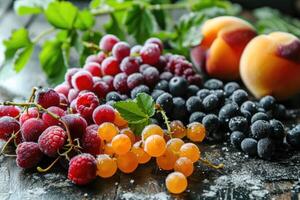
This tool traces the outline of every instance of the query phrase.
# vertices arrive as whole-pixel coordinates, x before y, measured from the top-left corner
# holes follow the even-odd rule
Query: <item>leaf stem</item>
[[[190,7],[188,3],[179,3],[175,4],[158,4],[150,5],[146,6],[148,10],[170,10],[185,9],[189,9]],[[128,7],[122,7],[120,8],[116,8],[102,9],[98,9],[92,10],[92,14],[95,16],[105,15],[110,14],[114,12],[125,11],[129,9]]]
[[[38,172],[42,172],[42,173],[46,172],[51,169],[54,165],[59,159],[61,157],[58,156],[48,167],[44,169],[38,166],[37,169]]]
[[[35,44],[42,38],[47,35],[54,32],[56,29],[52,27],[53,28],[50,28],[42,32],[34,38],[33,38],[32,42]]]
[[[158,112],[162,115],[164,122],[167,128],[168,135],[169,135],[171,139],[172,137],[172,133],[169,120],[166,114],[166,113],[160,105],[156,104],[155,107],[157,111]]]
[[[84,42],[82,42],[85,47],[99,51],[100,50],[99,46],[94,43],[88,42],[82,41]]]

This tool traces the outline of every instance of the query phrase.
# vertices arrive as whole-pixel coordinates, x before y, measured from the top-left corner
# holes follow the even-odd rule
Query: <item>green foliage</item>
[[[20,15],[37,14],[42,13],[45,8],[47,8],[48,4],[54,1],[55,0],[16,0],[14,3],[14,9],[17,14]]]
[[[141,93],[133,100],[119,101],[114,104],[115,109],[116,108],[123,118],[127,120],[130,128],[132,129],[134,133],[140,135],[142,131],[143,128],[150,123],[150,118],[154,115],[155,111],[155,106],[154,101],[151,96],[145,93]]]

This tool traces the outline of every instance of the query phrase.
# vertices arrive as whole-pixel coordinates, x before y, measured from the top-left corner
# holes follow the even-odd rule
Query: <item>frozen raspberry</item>
[[[109,86],[103,81],[97,81],[99,82],[95,82],[93,87],[93,91],[100,99],[101,97],[101,99],[106,97],[106,95],[109,91]]]
[[[104,36],[103,36],[100,41],[99,45],[100,49],[106,52],[108,52],[112,51],[113,48],[115,44],[119,42],[119,38],[118,38],[114,35],[108,34]]]
[[[96,164],[96,160],[92,155],[85,153],[76,156],[71,159],[69,164],[68,175],[68,179],[69,179],[75,184],[80,185],[84,185],[90,182],[96,178],[96,172],[97,168]]]
[[[86,129],[86,131],[83,135],[81,141],[82,146],[83,148],[83,152],[88,153],[89,153],[95,156],[99,154],[100,154],[100,150],[101,140],[97,133],[97,130],[95,130],[88,128],[90,129]]]
[[[95,123],[99,125],[103,123],[104,122],[113,122],[115,118],[115,113],[114,108],[108,105],[100,105],[94,110],[93,115],[93,119]]]
[[[113,57],[108,57],[102,62],[101,66],[102,74],[105,75],[109,75],[113,76],[119,73],[120,72],[119,63],[117,59]]]
[[[10,138],[13,133],[17,133],[20,129],[20,125],[18,121],[15,118],[7,116],[5,116],[0,118],[0,140],[4,140],[6,141]]]
[[[102,74],[100,66],[101,65],[95,62],[89,62],[85,64],[83,68],[84,69],[88,71],[94,76],[100,77]]]
[[[120,62],[126,57],[130,55],[130,47],[128,43],[124,42],[119,42],[115,44],[112,50],[112,55]]]
[[[80,91],[87,90],[92,90],[93,86],[93,81],[92,74],[89,72],[85,70],[80,70],[73,75],[72,80],[72,84],[74,88]]]
[[[42,118],[44,122],[48,127],[51,126],[57,125],[59,124],[59,120],[54,118],[50,115],[46,113],[43,113]],[[58,116],[59,117],[61,117],[65,115],[65,111],[62,109],[58,107],[54,106],[50,107],[47,110],[52,113]]]
[[[140,53],[143,63],[146,64],[154,65],[158,63],[160,57],[160,53],[161,53],[158,45],[153,43],[147,43],[149,44],[145,44],[141,50]]]
[[[52,106],[58,106],[60,102],[60,98],[58,93],[55,90],[51,89],[46,89],[38,92],[37,97],[37,103],[41,105],[42,107],[47,108],[51,107]]]
[[[65,143],[67,139],[67,135],[66,133],[61,127],[57,126],[52,126],[48,128],[40,135],[40,136],[38,140],[39,149],[46,155],[50,157],[55,157],[60,149],[62,148]]]
[[[18,166],[25,169],[31,168],[36,166],[41,160],[43,156],[43,154],[40,150],[38,144],[33,142],[24,142],[20,144],[19,144],[16,150],[17,157],[16,160]]]
[[[57,93],[62,94],[67,97],[69,93],[69,90],[72,88],[68,85],[70,84],[64,83],[61,84],[56,86],[54,89]]]
[[[74,87],[72,84],[72,78],[76,72],[77,73],[80,69],[78,68],[71,68],[69,69],[68,69],[65,75],[65,79],[69,85],[70,87]]]
[[[69,92],[68,97],[68,101],[71,102],[75,99],[76,99],[79,93],[80,92],[76,89],[71,89]]]
[[[38,118],[39,114],[38,109],[34,107],[32,108],[30,108],[26,111],[21,114],[19,120],[21,125],[26,121],[29,119],[34,118]]]
[[[6,116],[17,117],[20,113],[20,109],[18,107],[14,106],[6,106],[0,105],[0,117]]]
[[[68,127],[71,135],[72,139],[79,138],[81,138],[85,131],[87,127],[87,123],[86,120],[78,115],[74,114],[69,114],[62,117],[62,121],[64,121]]]
[[[102,79],[109,87],[109,92],[114,90],[113,81],[114,80],[113,76],[107,75],[105,76],[103,76]]]
[[[94,93],[90,92],[83,94],[78,96],[76,103],[76,109],[79,114],[83,117],[87,119],[91,118],[92,115],[95,108],[99,105],[99,101],[97,97]]]
[[[116,90],[121,93],[126,93],[128,92],[127,79],[128,78],[126,74],[124,73],[120,73],[115,76],[113,84],[115,89]]]
[[[21,133],[24,140],[24,141],[31,142],[37,142],[39,137],[42,133],[47,127],[43,120],[36,118],[32,118],[30,119],[29,119],[25,122],[24,123],[21,127]]]

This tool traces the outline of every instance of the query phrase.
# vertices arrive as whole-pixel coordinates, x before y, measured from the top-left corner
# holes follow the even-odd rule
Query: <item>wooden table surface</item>
[[[282,152],[282,155],[278,155],[278,160],[274,161],[266,161],[256,158],[250,158],[234,149],[228,144],[223,144],[205,144],[200,146],[202,152],[202,156],[216,163],[223,163],[226,167],[222,170],[213,170],[201,164],[197,165],[196,171],[189,179],[189,186],[187,191],[180,195],[172,195],[167,192],[164,183],[167,173],[159,170],[153,161],[148,164],[139,167],[133,174],[127,175],[118,172],[114,177],[107,179],[102,179],[98,178],[92,183],[83,187],[76,186],[66,179],[66,173],[63,168],[58,166],[53,170],[46,174],[40,174],[33,170],[31,171],[22,170],[16,166],[14,158],[0,156],[0,200],[38,199],[42,200],[55,199],[135,199],[139,200],[148,199],[157,199],[161,200],[170,199],[300,199],[300,152]],[[46,84],[45,78],[39,67],[37,54],[40,48],[38,46],[29,64],[20,74],[16,74],[10,69],[6,67],[0,73],[0,101],[9,100],[16,98],[27,96],[32,86],[40,85],[45,86]],[[47,29],[49,25],[45,23],[43,17],[29,16],[21,17],[14,14],[11,0],[2,0],[0,3],[0,39],[1,41],[10,35],[11,30],[22,26],[28,28],[33,37],[42,29]],[[0,63],[3,59],[3,47],[1,43],[0,48]],[[300,122],[300,116],[294,120]],[[0,148],[3,144],[4,143],[0,143]],[[292,121],[288,124],[294,124]]]

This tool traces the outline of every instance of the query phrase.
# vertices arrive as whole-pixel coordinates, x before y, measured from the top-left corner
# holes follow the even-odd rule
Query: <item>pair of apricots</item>
[[[292,34],[281,32],[274,32],[267,35],[257,35],[255,28],[247,22],[235,17],[224,16],[211,19],[205,22],[201,30],[204,37],[199,46],[194,47],[191,51],[191,57],[195,65],[210,76],[219,78],[223,80],[238,80],[240,77],[248,89],[258,98],[267,95],[272,95],[280,99],[286,99],[300,92],[300,40]]]

